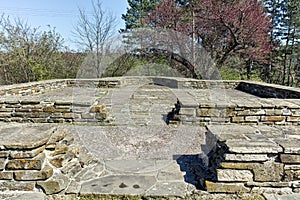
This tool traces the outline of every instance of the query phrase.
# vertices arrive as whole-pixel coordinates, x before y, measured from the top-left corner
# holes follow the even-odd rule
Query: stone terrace
[[[56,80],[0,87],[0,118],[1,123],[0,161],[0,197],[22,199],[70,198],[93,195],[97,197],[108,195],[134,195],[148,197],[168,197],[198,199],[213,198],[235,199],[247,196],[270,200],[280,198],[284,199],[299,198],[300,178],[299,124],[300,118],[300,89],[260,83],[241,81],[209,81],[180,78],[148,77],[122,77],[97,80]]]

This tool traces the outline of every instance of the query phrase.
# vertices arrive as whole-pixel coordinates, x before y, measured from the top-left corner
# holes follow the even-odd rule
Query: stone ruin
[[[147,77],[123,77],[95,80],[53,80],[0,87],[0,119],[1,123],[0,134],[0,198],[53,199],[58,198],[69,199],[92,195],[96,198],[107,195],[134,195],[146,198],[158,197],[191,198],[202,197],[219,198],[223,195],[234,195],[229,198],[241,195],[256,195],[269,200],[279,198],[300,198],[300,128],[300,89],[247,81],[210,81],[181,78]],[[93,129],[113,135],[119,133],[115,137],[124,137],[126,142],[126,134],[131,133],[150,135],[159,132],[157,142],[164,134],[172,139],[172,134],[177,133],[176,141],[195,143],[193,151],[181,152],[177,149],[158,158],[142,151],[142,147],[151,149],[152,142],[144,143],[139,148],[139,159],[135,159],[129,149],[121,156],[131,158],[126,160],[107,158],[103,161],[96,158],[97,151],[104,151],[103,155],[109,154],[105,149],[97,150],[91,143],[91,147],[77,144],[75,130],[89,131],[90,125]],[[203,135],[204,141],[197,143],[197,138],[190,141],[184,141],[184,136],[190,132]],[[121,148],[122,142],[116,143],[116,148]],[[172,160],[161,159],[172,155]],[[165,128],[159,130],[160,126]]]

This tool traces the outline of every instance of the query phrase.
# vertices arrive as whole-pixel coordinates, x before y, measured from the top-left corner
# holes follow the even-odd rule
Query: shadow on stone
[[[198,189],[202,190],[206,190],[205,181],[207,180],[211,181],[215,181],[216,179],[216,175],[215,171],[207,167],[203,159],[198,154],[196,155],[175,155],[173,156],[177,163],[180,167],[180,170],[186,173],[184,177],[185,182],[193,185]]]

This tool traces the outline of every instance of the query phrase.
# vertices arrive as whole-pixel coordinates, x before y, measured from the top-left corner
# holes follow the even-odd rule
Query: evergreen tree
[[[125,22],[125,29],[121,29],[121,33],[122,32],[134,29],[135,28],[140,28],[145,27],[145,15],[146,15],[152,11],[154,10],[156,5],[162,1],[160,0],[128,0],[129,8],[127,8],[127,13],[122,15],[122,18]]]

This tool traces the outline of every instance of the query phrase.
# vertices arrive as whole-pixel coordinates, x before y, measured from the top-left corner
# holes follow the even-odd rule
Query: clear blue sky
[[[64,38],[66,45],[71,45],[72,36],[71,32],[76,24],[78,17],[78,8],[84,9],[88,12],[92,10],[91,5],[91,0],[0,0],[0,16],[3,13],[13,19],[18,17],[26,21],[33,27],[40,27],[40,30],[47,30],[47,25],[51,25],[51,27],[56,27],[56,31],[60,33]],[[122,14],[126,13],[126,8],[128,7],[127,0],[101,0],[102,4],[104,10],[111,11],[117,17],[118,21],[116,33],[120,28],[124,28],[124,22],[121,18]]]

